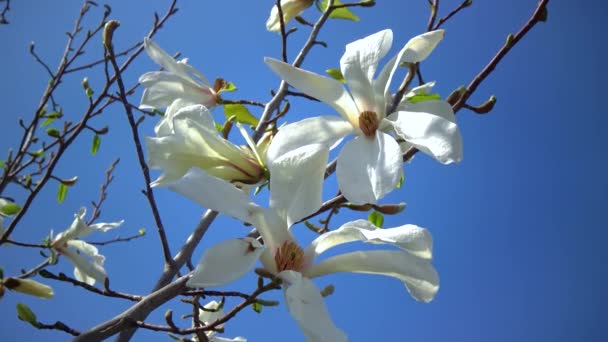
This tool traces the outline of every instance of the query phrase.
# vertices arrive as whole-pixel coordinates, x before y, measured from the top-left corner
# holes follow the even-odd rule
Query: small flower
[[[281,0],[281,7],[283,14],[283,18],[285,26],[288,21],[301,14],[304,10],[312,5],[313,0]],[[276,32],[280,31],[280,21],[278,8],[275,4],[272,9],[269,17],[266,23],[267,30]]]
[[[144,41],[144,46],[145,50],[152,60],[163,68],[163,71],[147,72],[140,77],[139,81],[145,88],[141,101],[140,108],[144,109],[155,108],[164,108],[168,107],[175,101],[179,99],[184,102],[190,104],[201,104],[211,108],[217,104],[219,97],[217,92],[203,75],[191,66],[187,64],[187,60],[177,61],[169,55],[150,39],[146,38]]]
[[[301,248],[288,229],[295,223],[314,212],[321,206],[321,191],[328,150],[321,145],[306,145],[278,158],[270,167],[270,208],[263,208],[251,201],[247,195],[226,182],[210,176],[197,169],[191,169],[183,178],[168,187],[173,190],[195,201],[203,206],[253,224],[263,239],[264,245],[252,238],[234,239],[222,242],[206,251],[186,285],[193,287],[211,287],[225,285],[242,277],[260,260],[264,269],[282,280],[284,294],[288,308],[309,341],[346,341],[346,335],[333,324],[319,290],[310,279],[337,272],[349,272],[387,275],[401,280],[414,298],[424,302],[431,301],[438,289],[438,276],[432,265],[432,238],[425,229],[411,225],[388,229],[378,229],[367,221],[361,220],[347,223],[338,229],[320,236],[305,248]],[[316,258],[325,251],[335,246],[354,241],[376,244],[388,244],[399,248],[395,250],[356,251],[332,257],[315,264]]]
[[[237,146],[219,135],[210,112],[202,105],[190,105],[181,108],[174,114],[171,122],[162,127],[161,131],[162,135],[155,137],[146,137],[146,142],[148,153],[148,164],[150,168],[163,170],[163,174],[150,185],[155,186],[163,185],[181,178],[190,168],[195,167],[200,169],[213,176],[232,182],[236,182],[244,184],[256,184],[265,177],[265,167],[261,158],[257,151],[258,147],[251,141],[245,130],[239,127],[240,131],[246,136],[249,146]],[[261,142],[265,142],[264,138]]]
[[[394,113],[386,112],[392,100],[389,88],[394,72],[401,63],[416,63],[425,59],[444,36],[443,30],[432,31],[413,38],[384,67],[374,80],[379,60],[386,55],[392,44],[392,31],[385,30],[348,44],[340,61],[341,71],[349,91],[338,81],[309,72],[271,58],[264,59],[271,69],[292,86],[328,104],[338,111],[343,118],[328,116],[309,118],[282,127],[274,138],[266,156],[268,164],[272,164],[276,158],[293,149],[309,144],[324,144],[329,148],[349,134],[354,134],[356,138],[346,143],[338,156],[336,173],[340,190],[349,201],[359,204],[375,203],[396,187],[402,174],[402,155],[397,139],[401,139],[445,164],[459,161],[462,157],[462,139],[451,107],[445,101],[431,100],[414,103],[408,103],[409,96],[405,97]]]
[[[204,307],[199,309],[199,321],[205,325],[212,323],[217,320],[223,318],[225,314],[222,308],[221,304],[214,300],[204,305]],[[216,332],[214,331],[205,332],[209,342],[245,342],[248,340],[242,337],[238,337],[231,339],[215,336]],[[223,324],[217,326],[218,330],[223,328]],[[194,340],[198,342],[198,338],[195,335]]]
[[[59,254],[63,255],[75,265],[74,277],[78,280],[86,283],[90,285],[94,285],[95,281],[104,282],[107,277],[106,271],[103,266],[105,260],[104,256],[99,254],[96,247],[81,240],[79,238],[86,236],[93,232],[98,231],[105,232],[121,225],[124,221],[109,223],[97,223],[89,225],[85,222],[86,209],[83,206],[75,216],[74,220],[69,228],[56,236],[51,245]],[[92,262],[82,255],[83,254],[92,259]]]

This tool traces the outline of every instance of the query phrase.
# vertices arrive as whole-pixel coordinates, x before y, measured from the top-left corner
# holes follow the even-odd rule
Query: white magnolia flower
[[[203,308],[199,309],[199,321],[205,325],[212,323],[217,320],[223,318],[225,314],[219,302],[213,300],[203,306]],[[209,341],[210,342],[245,342],[248,340],[242,337],[238,337],[231,339],[215,336],[216,332],[214,331],[209,331],[205,333]],[[222,324],[217,326],[218,329],[222,329],[224,325]],[[198,342],[198,338],[195,335],[194,340]]]
[[[411,104],[406,96],[394,113],[385,113],[392,100],[389,87],[394,73],[401,62],[414,63],[424,60],[444,36],[443,30],[432,31],[413,38],[384,67],[374,80],[379,60],[386,55],[392,45],[392,30],[385,30],[348,44],[340,61],[341,71],[349,90],[348,92],[339,81],[297,68],[272,58],[264,59],[270,68],[293,87],[328,104],[340,113],[341,117],[328,116],[314,117],[290,124],[280,129],[268,151],[267,160],[269,165],[277,158],[296,147],[317,143],[331,146],[347,135],[352,134],[357,136],[345,145],[338,157],[336,172],[340,189],[348,200],[355,203],[375,203],[396,187],[401,176],[402,166],[402,154],[396,139],[402,139],[443,163],[457,162],[462,159],[462,140],[450,104],[436,99]],[[394,133],[394,137],[386,133]]]
[[[283,14],[283,18],[285,25],[289,21],[297,16],[307,8],[311,6],[314,0],[281,0],[281,7]],[[266,23],[267,30],[276,32],[280,31],[280,21],[278,8],[275,4],[272,9],[269,17]]]
[[[104,282],[107,277],[106,271],[103,266],[105,260],[104,256],[99,254],[96,247],[78,239],[88,235],[93,232],[98,231],[105,232],[121,225],[124,221],[109,223],[97,223],[88,225],[84,219],[86,212],[86,208],[82,207],[77,214],[74,215],[74,220],[69,228],[59,234],[53,239],[52,246],[59,254],[63,255],[75,265],[74,277],[78,280],[86,283],[90,285],[94,285],[95,281]],[[92,259],[91,263],[83,254]]]
[[[210,108],[216,105],[218,101],[218,95],[216,91],[206,78],[199,72],[191,66],[187,64],[187,59],[177,61],[164,51],[154,42],[147,38],[143,41],[145,50],[152,60],[163,68],[163,71],[147,72],[140,77],[139,81],[145,88],[141,101],[140,108],[144,109],[169,107],[174,101],[180,99],[184,102],[190,104],[201,104]]]
[[[262,208],[251,201],[247,195],[227,183],[195,169],[190,170],[182,179],[170,185],[171,189],[197,202],[203,206],[253,224],[263,238],[264,247],[256,239],[248,238],[227,240],[207,250],[201,259],[188,283],[189,287],[206,287],[221,286],[234,281],[246,274],[259,259],[265,269],[282,279],[285,299],[288,308],[309,341],[346,341],[346,335],[333,324],[319,290],[310,279],[332,273],[349,272],[387,275],[401,280],[414,298],[424,302],[432,300],[438,289],[438,276],[432,265],[432,238],[425,229],[410,225],[389,229],[378,229],[367,221],[361,220],[348,223],[336,230],[319,236],[307,248],[300,248],[288,228],[296,222],[316,211],[321,205],[322,176],[329,151],[321,145],[307,145],[279,157],[271,167],[270,202],[269,208]],[[321,253],[335,246],[354,241],[360,241],[373,244],[389,244],[399,248],[391,250],[358,251],[335,256],[318,263],[313,262]]]
[[[190,105],[180,109],[174,114],[170,125],[163,126],[163,135],[155,137],[146,137],[146,142],[148,153],[148,165],[153,169],[163,169],[163,174],[153,182],[152,186],[162,185],[179,179],[192,167],[196,167],[216,177],[245,184],[256,184],[265,177],[265,168],[262,159],[258,153],[258,147],[252,141],[243,128],[239,127],[250,145],[242,147],[233,144],[219,135],[210,112],[202,105]]]

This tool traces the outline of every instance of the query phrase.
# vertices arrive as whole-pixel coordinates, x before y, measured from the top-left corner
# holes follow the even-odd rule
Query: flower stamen
[[[370,138],[374,136],[377,129],[378,129],[379,123],[378,117],[376,113],[371,111],[363,111],[359,116],[359,127],[366,137]]]
[[[282,246],[278,248],[274,257],[278,272],[287,270],[291,270],[299,272],[303,269],[304,263],[304,253],[302,249],[298,245],[298,244],[292,241],[286,241]]]

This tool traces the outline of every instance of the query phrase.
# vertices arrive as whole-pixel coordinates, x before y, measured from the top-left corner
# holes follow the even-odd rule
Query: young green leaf
[[[236,121],[243,124],[247,124],[252,126],[256,126],[259,121],[255,116],[253,116],[245,106],[241,104],[225,104],[224,107],[224,112],[227,119],[233,116],[236,116]]]
[[[334,10],[330,15],[330,18],[338,19],[342,19],[355,21],[359,21],[359,17],[353,13],[346,7],[342,7]],[[321,0],[318,6],[320,10],[324,12],[328,5],[328,0]],[[334,0],[333,6],[342,5],[342,2],[338,0]]]
[[[59,138],[60,136],[60,131],[58,129],[51,127],[46,130],[46,134],[51,137],[55,138]]]
[[[101,139],[98,134],[94,135],[91,148],[91,153],[92,155],[96,155],[100,147],[101,141]]]
[[[384,221],[384,218],[382,214],[376,211],[374,211],[370,213],[368,217],[368,221],[373,224],[379,228],[383,228],[382,227]]]
[[[327,69],[326,72],[331,77],[334,79],[343,83],[345,83],[345,80],[340,70],[338,69]]]
[[[258,303],[259,302],[255,302],[251,304],[252,309],[257,313],[261,313],[262,311],[262,304]]]
[[[57,195],[57,199],[58,203],[62,203],[65,199],[67,195],[68,188],[65,184],[61,183],[60,182],[58,189]]]
[[[12,203],[6,203],[6,204],[0,207],[0,213],[4,214],[2,215],[11,216],[17,214],[21,209],[21,208],[18,204]]]
[[[19,319],[28,323],[35,327],[38,327],[39,323],[38,324],[36,316],[33,312],[28,306],[22,303],[18,303],[16,307],[17,313]]]
[[[441,96],[438,94],[418,94],[411,97],[408,101],[411,103],[418,103],[427,101],[432,100],[440,100]]]

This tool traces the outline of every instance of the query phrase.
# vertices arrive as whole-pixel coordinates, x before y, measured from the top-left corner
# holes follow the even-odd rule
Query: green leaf
[[[396,187],[397,188],[401,188],[403,184],[404,180],[404,173],[402,170],[401,176]]]
[[[359,17],[353,13],[347,8],[343,7],[344,8],[339,8],[335,10],[331,13],[329,17],[335,19],[342,19],[355,21],[359,21]],[[322,0],[318,5],[319,9],[324,12],[328,5],[328,0]],[[333,4],[334,6],[343,4],[338,0],[334,0]]]
[[[49,125],[55,121],[57,119],[53,117],[49,117],[47,118],[41,123],[40,127],[45,127]]]
[[[31,152],[27,152],[30,156],[37,157],[42,157],[46,154],[45,153],[43,149],[39,149],[39,150]]]
[[[334,79],[343,83],[345,83],[345,80],[340,70],[338,69],[327,69],[326,72],[331,77]]]
[[[67,195],[68,188],[65,184],[61,183],[60,182],[58,189],[57,195],[57,199],[58,203],[63,203]]]
[[[86,90],[86,94],[87,98],[90,98],[88,99],[92,98],[92,97],[94,93],[93,89],[91,88],[87,88]]]
[[[2,160],[0,160],[0,168],[3,168],[4,166],[4,161]]]
[[[251,304],[252,309],[257,313],[261,313],[262,311],[262,304],[258,303],[259,302],[255,302]]]
[[[51,127],[46,130],[46,134],[51,137],[58,138],[60,137],[60,131],[58,129]]]
[[[223,129],[223,126],[220,124],[216,122],[214,122],[214,125],[217,131],[221,133],[222,133]]]
[[[384,218],[382,214],[376,211],[374,211],[370,213],[367,220],[379,228],[383,228],[382,227],[384,220]]]
[[[92,155],[96,155],[99,150],[101,142],[101,139],[98,134],[94,135],[91,147],[91,153]]]
[[[236,116],[236,121],[240,123],[247,124],[252,126],[256,126],[259,121],[255,116],[253,116],[245,106],[241,104],[225,104],[224,107],[224,112],[227,119],[233,116]]]
[[[8,203],[0,207],[0,213],[1,213],[7,216],[11,216],[17,214],[21,209],[21,208],[18,204],[14,203]]]
[[[231,82],[227,82],[225,86],[221,89],[220,88],[219,93],[226,92],[233,92],[237,90],[238,88]]]
[[[18,318],[21,320],[31,324],[32,326],[37,327],[39,326],[36,316],[30,308],[26,305],[22,303],[18,303],[16,307]]]
[[[408,101],[411,103],[416,103],[423,102],[431,100],[440,100],[441,96],[438,94],[418,94],[411,97]]]

